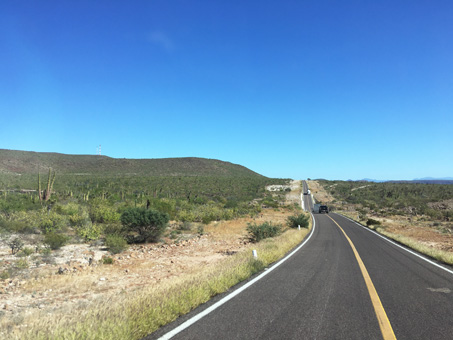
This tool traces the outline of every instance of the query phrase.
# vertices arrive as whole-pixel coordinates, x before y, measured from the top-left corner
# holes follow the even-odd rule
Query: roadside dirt
[[[332,195],[325,190],[317,181],[307,181],[307,183],[311,193],[312,193],[316,203],[321,203],[326,204],[331,203],[336,200],[335,199]]]
[[[15,278],[0,279],[0,329],[7,330],[16,327],[27,327],[27,323],[43,314],[51,314],[59,317],[73,313],[78,309],[86,308],[100,299],[105,300],[114,299],[117,294],[134,291],[150,285],[157,285],[185,274],[196,272],[205,265],[220,261],[244,248],[248,243],[246,228],[248,222],[258,223],[268,221],[284,224],[291,211],[284,209],[263,209],[262,213],[254,218],[245,218],[229,221],[214,222],[204,227],[204,232],[200,235],[199,224],[193,224],[191,230],[182,232],[176,239],[165,238],[163,243],[155,244],[132,245],[121,254],[111,255],[101,246],[91,246],[86,244],[68,245],[52,254],[47,261],[38,260],[35,253],[22,259],[27,261],[29,268],[23,268]],[[0,272],[20,259],[11,254],[11,250],[3,240],[0,244]],[[287,204],[300,203],[300,181],[292,183],[292,191],[287,194]],[[102,264],[105,257],[113,257],[113,264]]]

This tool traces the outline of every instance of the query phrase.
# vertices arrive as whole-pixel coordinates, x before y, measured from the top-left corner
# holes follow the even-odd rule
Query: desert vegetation
[[[326,191],[332,195],[337,200],[333,203],[333,207],[338,207],[343,203],[357,206],[360,213],[367,214],[413,216],[422,216],[427,219],[435,221],[449,221],[453,215],[453,205],[451,201],[453,197],[453,185],[445,184],[400,183],[378,183],[343,181],[319,181]]]
[[[20,153],[17,159],[5,159],[0,168],[0,299],[1,336],[15,338],[109,338],[134,339],[147,334],[275,261],[303,238],[307,231],[288,228],[288,216],[300,217],[300,185],[290,185],[289,180],[266,178],[242,167],[219,161],[188,159],[157,162],[106,159],[93,156],[75,157],[84,162],[83,166],[65,155]],[[71,161],[86,169],[83,173],[70,172]],[[107,168],[113,161],[120,170],[116,173]],[[258,261],[251,256],[251,246],[259,252]],[[43,159],[49,161],[47,169],[42,165]],[[272,191],[265,188],[273,184]]]
[[[451,220],[453,211],[453,185],[436,183],[384,183],[329,181],[311,181],[317,200],[328,204],[332,209],[373,229],[381,234],[444,263],[453,264],[453,224]]]

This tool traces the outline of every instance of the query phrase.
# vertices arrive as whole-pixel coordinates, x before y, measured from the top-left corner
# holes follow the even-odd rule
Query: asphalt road
[[[357,257],[344,233],[349,237],[361,259],[377,292],[378,298],[396,338],[401,339],[453,339],[453,275],[392,244],[340,215],[332,214],[314,214],[316,224],[311,238],[290,258],[245,290],[173,337],[173,339],[382,339],[383,335],[375,310],[375,304],[370,297],[370,290],[364,279],[364,275],[358,263]],[[151,335],[146,339],[157,339],[220,299],[219,298]],[[309,200],[309,195],[303,195],[304,199]]]

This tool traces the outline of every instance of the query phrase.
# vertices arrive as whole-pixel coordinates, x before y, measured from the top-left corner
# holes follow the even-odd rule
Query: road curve
[[[289,259],[266,276],[209,314],[174,336],[173,339],[383,339],[382,333],[370,295],[356,257],[345,235],[351,240],[370,276],[397,339],[451,339],[453,332],[453,320],[451,316],[453,309],[453,275],[413,255],[381,238],[346,218],[336,214],[313,214],[317,224],[309,241]],[[190,314],[150,335],[145,339],[158,339],[206,306],[201,306]],[[310,199],[307,194],[303,199]]]

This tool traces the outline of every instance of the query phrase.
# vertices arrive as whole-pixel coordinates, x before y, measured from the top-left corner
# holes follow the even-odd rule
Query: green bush
[[[111,257],[103,257],[102,259],[102,263],[105,264],[112,264],[114,263],[114,259]]]
[[[17,256],[21,257],[25,257],[29,256],[34,253],[34,250],[32,248],[28,247],[24,247],[18,254],[17,252]]]
[[[289,216],[287,220],[287,225],[291,228],[298,228],[299,224],[301,228],[308,228],[309,224],[309,216],[304,214],[301,214],[297,215]]]
[[[70,225],[74,227],[78,227],[82,226],[87,223],[87,220],[91,222],[88,217],[89,216],[84,216],[83,214],[79,214],[77,213],[69,216],[69,221]]]
[[[15,267],[19,269],[25,269],[29,268],[29,264],[27,260],[22,258],[23,259],[19,259],[15,264]]]
[[[92,241],[97,240],[100,236],[102,232],[102,228],[101,226],[97,224],[91,223],[91,221],[87,221],[85,224],[76,228],[77,235],[78,235],[83,238],[84,238],[85,241]]]
[[[366,223],[367,226],[376,225],[381,225],[381,222],[373,219],[369,218]]]
[[[55,207],[56,212],[60,214],[65,215],[73,216],[79,213],[79,206],[77,203],[73,202],[69,202],[65,204],[57,204]]]
[[[127,208],[121,216],[121,221],[124,226],[127,227],[129,232],[132,232],[137,234],[134,238],[134,242],[144,242],[149,241],[156,242],[165,230],[169,221],[169,218],[167,214],[152,210],[141,208]]]
[[[60,230],[65,226],[65,222],[62,216],[54,212],[49,213],[51,214],[46,215],[42,215],[39,225],[39,228],[45,233],[54,233]]]
[[[107,235],[106,238],[105,243],[106,247],[108,247],[110,252],[113,254],[117,254],[123,252],[127,247],[127,243],[125,239],[120,235],[117,235],[113,234],[111,235]]]
[[[104,225],[103,230],[103,232],[105,236],[110,235],[118,235],[123,236],[124,239],[126,237],[128,232],[128,228],[119,223],[114,223],[112,224],[108,224]]]
[[[45,234],[44,242],[50,249],[55,250],[59,249],[63,246],[65,245],[68,240],[68,239],[65,235],[59,234],[52,232]]]
[[[90,209],[90,217],[93,223],[114,223],[120,221],[120,215],[115,208],[105,205],[93,205]]]
[[[275,225],[270,222],[265,222],[262,224],[258,225],[254,223],[248,223],[247,230],[249,234],[249,240],[252,242],[258,242],[262,240],[263,239],[272,237],[276,236],[280,234],[282,230],[282,226],[280,225]]]
[[[272,208],[278,208],[280,205],[278,201],[270,197],[267,197],[261,201],[262,205]]]
[[[187,222],[183,222],[183,224],[179,226],[179,230],[184,231],[190,231],[192,227],[192,223],[185,221]]]
[[[10,272],[7,270],[5,270],[1,272],[0,275],[0,279],[5,280],[9,278],[10,278]]]

